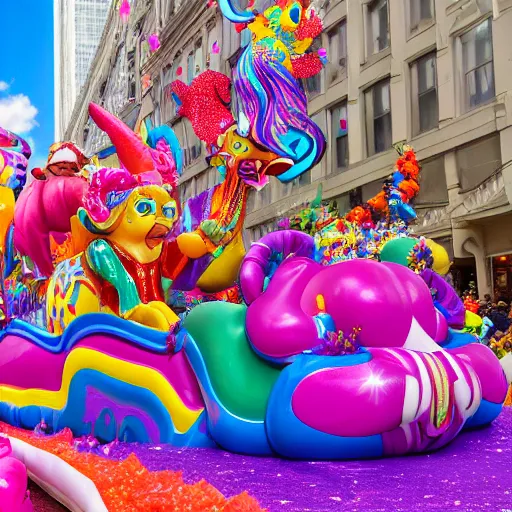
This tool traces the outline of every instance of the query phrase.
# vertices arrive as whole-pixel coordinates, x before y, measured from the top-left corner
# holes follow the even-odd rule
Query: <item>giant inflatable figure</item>
[[[202,447],[213,446],[240,453],[312,459],[363,458],[428,451],[448,444],[462,429],[490,424],[500,413],[511,377],[509,357],[500,361],[472,335],[461,331],[462,301],[434,269],[432,251],[425,240],[409,237],[408,223],[415,216],[410,201],[417,194],[419,166],[411,148],[403,147],[395,169],[380,195],[366,205],[358,205],[345,217],[323,225],[319,237],[289,229],[271,233],[254,243],[244,256],[240,245],[247,186],[262,187],[270,174],[283,181],[292,180],[320,160],[326,142],[306,114],[306,98],[297,79],[319,70],[323,58],[308,49],[321,24],[307,2],[281,0],[261,14],[245,13],[229,0],[218,2],[228,19],[248,26],[253,33],[252,45],[243,52],[233,81],[240,101],[236,121],[228,111],[229,79],[208,71],[189,85],[174,83],[181,114],[189,117],[197,133],[209,146],[211,162],[226,175],[223,183],[197,200],[203,205],[200,214],[186,203],[178,225],[177,185],[182,157],[173,132],[162,127],[150,133],[147,145],[119,120],[98,106],[90,105],[90,115],[116,146],[121,168],[94,169],[76,146],[64,142],[52,149],[47,166],[20,195],[5,244],[18,262],[28,255],[39,273],[46,314],[44,325],[37,325],[18,314],[7,315],[7,324],[0,334],[0,420],[16,426],[52,433],[69,427],[75,436],[93,436],[102,442],[122,440]],[[231,282],[238,273],[244,303],[212,302],[198,305],[182,319],[168,306],[168,290],[184,285],[212,290]]]
[[[72,258],[60,263],[50,279],[47,305],[49,330],[60,335],[74,318],[89,313],[108,312],[166,332],[178,322],[178,318],[164,302],[162,277],[171,277],[171,272],[166,273],[162,255],[164,242],[177,217],[177,204],[169,193],[177,188],[177,167],[169,147],[159,152],[160,159],[147,158],[152,155],[149,148],[135,160],[133,150],[128,155],[122,151],[127,138],[136,144],[140,144],[135,137],[123,124],[96,105],[91,105],[89,112],[98,125],[107,131],[118,148],[118,154],[127,169],[100,169],[92,176],[83,207],[78,210],[78,219],[90,240],[81,252]]]
[[[178,113],[189,119],[198,137],[207,144],[210,164],[218,169],[225,179],[221,185],[188,202],[183,215],[183,234],[177,239],[180,250],[190,260],[175,285],[177,289],[190,289],[193,284],[210,293],[231,286],[236,278],[244,251],[242,233],[248,193],[251,187],[258,190],[268,185],[270,175],[285,183],[293,180],[312,167],[322,158],[325,150],[325,138],[320,129],[309,117],[307,111],[307,98],[299,79],[312,77],[322,70],[326,58],[310,50],[313,39],[322,32],[322,24],[307,0],[295,1],[279,2],[259,14],[234,15],[234,3],[219,2],[222,12],[229,20],[247,27],[252,33],[252,42],[243,50],[234,72],[233,84],[237,99],[234,117],[229,109],[231,80],[222,74],[209,70],[199,75],[189,86],[179,80],[173,83],[174,96],[178,105]]]
[[[464,306],[452,287],[434,270],[433,252],[424,240],[409,236],[406,221],[415,216],[406,197],[396,197],[392,191],[384,195],[385,206],[364,219],[368,206],[355,207],[344,219],[333,218],[319,238],[299,231],[285,230],[271,233],[254,243],[243,261],[239,279],[246,305],[218,303],[198,305],[186,318],[183,345],[204,391],[211,434],[220,445],[236,451],[246,451],[245,439],[228,435],[228,431],[244,432],[253,439],[253,446],[268,446],[271,451],[292,458],[372,457],[426,451],[444,446],[463,429],[488,424],[500,413],[512,374],[510,357],[506,363],[508,378],[492,352],[471,335],[460,330],[464,327]],[[238,400],[230,391],[245,389],[235,374],[216,379],[212,347],[243,346],[249,345],[258,370],[251,368],[251,392]],[[412,158],[412,150],[404,147],[394,175],[401,169],[405,154]],[[329,215],[317,215],[316,220],[321,226]],[[354,219],[354,212],[362,212],[363,220]],[[274,375],[262,372],[273,368]],[[238,424],[236,431],[226,426]],[[435,268],[445,271],[445,264]]]

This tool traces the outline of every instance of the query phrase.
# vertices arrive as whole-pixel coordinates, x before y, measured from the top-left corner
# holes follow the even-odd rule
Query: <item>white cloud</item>
[[[30,99],[26,96],[22,94],[8,96],[0,100],[0,126],[13,132],[20,134],[27,133],[33,129],[37,124],[35,119],[38,113],[37,108],[32,105]]]
[[[0,92],[7,91],[9,89],[10,85],[8,83],[4,81],[0,81]]]
[[[34,155],[36,151],[36,146],[33,137],[29,136],[25,136],[24,138],[29,145],[31,149],[32,153],[32,155]]]

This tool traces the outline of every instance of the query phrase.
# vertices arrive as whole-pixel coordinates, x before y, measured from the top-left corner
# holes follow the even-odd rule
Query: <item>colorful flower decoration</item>
[[[427,245],[426,239],[423,237],[421,237],[418,242],[413,248],[410,255],[408,257],[409,268],[410,268],[417,273],[419,273],[426,268],[431,268],[433,264],[433,258],[431,249]]]
[[[341,219],[338,215],[337,207],[333,202],[324,205],[316,198],[317,206],[313,204],[287,219],[286,224],[291,229],[297,229],[315,237],[316,259],[325,265],[356,258],[378,259],[382,248],[389,240],[410,236],[408,226],[410,221],[415,218],[415,213],[409,203],[419,192],[418,180],[420,167],[411,147],[399,145],[395,147],[399,154],[394,173],[384,184],[381,192],[364,204],[356,206]],[[410,268],[418,272],[432,265],[432,252],[421,238],[409,257]],[[281,229],[286,223],[282,219],[278,224]]]
[[[356,326],[347,337],[341,330],[336,332],[328,331],[326,334],[324,343],[319,347],[315,348],[312,352],[317,355],[332,356],[351,355],[356,353],[360,350],[359,339],[361,328]]]

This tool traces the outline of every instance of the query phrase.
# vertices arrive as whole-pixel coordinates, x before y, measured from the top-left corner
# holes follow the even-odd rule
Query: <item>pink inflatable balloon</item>
[[[27,483],[28,481],[26,467],[19,461],[11,456],[11,448],[10,441],[6,438],[0,437],[0,512],[33,512],[33,507],[27,495]]]

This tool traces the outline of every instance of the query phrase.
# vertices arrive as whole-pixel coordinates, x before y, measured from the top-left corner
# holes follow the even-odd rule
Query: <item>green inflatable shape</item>
[[[380,253],[380,259],[384,262],[393,262],[407,267],[409,265],[408,258],[413,248],[418,242],[418,240],[414,238],[409,238],[398,238],[388,241],[383,247]]]
[[[193,309],[184,321],[184,326],[196,343],[202,355],[213,389],[223,406],[232,413],[245,419],[262,421],[265,417],[268,399],[271,391],[280,373],[279,369],[270,366],[252,350],[245,332],[246,306],[219,301],[201,304]]]

